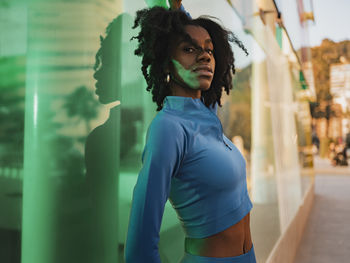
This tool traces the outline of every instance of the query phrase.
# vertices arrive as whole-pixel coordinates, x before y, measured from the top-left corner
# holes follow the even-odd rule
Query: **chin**
[[[200,90],[205,91],[209,90],[211,86],[211,83],[201,83],[201,85],[199,87]]]
[[[212,79],[204,78],[198,78],[199,84],[199,89],[204,90],[208,90],[210,87],[212,83]]]
[[[98,99],[101,104],[106,104],[110,103],[110,99],[107,98],[102,95],[100,95],[99,94]]]

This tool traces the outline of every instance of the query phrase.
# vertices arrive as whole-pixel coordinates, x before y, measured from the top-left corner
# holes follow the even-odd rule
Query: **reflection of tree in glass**
[[[50,139],[49,144],[52,148],[52,155],[55,159],[52,158],[53,162],[51,164],[53,170],[57,172],[56,176],[64,176],[64,183],[69,184],[74,181],[79,181],[83,179],[84,175],[84,167],[83,154],[78,151],[74,146],[74,141],[71,137],[59,135],[56,134]],[[66,154],[61,154],[64,152]]]
[[[65,136],[58,133],[58,131],[62,128],[64,124],[54,121],[56,113],[50,110],[45,111],[41,111],[40,117],[44,120],[46,125],[42,127],[40,131],[42,135],[40,137],[40,141],[42,151],[48,154],[46,160],[50,160],[47,162],[42,164],[42,166],[46,166],[49,171],[54,171],[53,175],[64,180],[60,180],[63,182],[68,184],[72,181],[67,179],[75,180],[83,177],[84,172],[83,155],[74,147],[75,139],[70,136]]]
[[[86,86],[82,85],[74,90],[73,92],[66,97],[66,101],[63,107],[66,109],[68,116],[73,118],[77,118],[77,122],[84,121],[87,133],[91,131],[90,121],[97,117],[99,104],[94,97],[92,92],[88,90]]]
[[[3,164],[7,166],[19,168],[23,166],[23,146],[24,124],[24,109],[17,109],[9,110],[3,106],[0,110],[0,146],[0,159]],[[0,105],[3,105],[3,101],[0,97]]]
[[[24,126],[24,115],[25,71],[25,66],[26,60],[24,56],[15,56],[11,57],[6,57],[0,58],[0,158],[1,166],[22,168],[23,164],[23,148]]]

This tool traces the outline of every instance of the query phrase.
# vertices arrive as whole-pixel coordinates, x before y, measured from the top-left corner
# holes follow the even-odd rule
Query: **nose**
[[[198,50],[197,60],[198,59],[200,61],[210,62],[211,61],[211,57],[208,52],[202,49]]]

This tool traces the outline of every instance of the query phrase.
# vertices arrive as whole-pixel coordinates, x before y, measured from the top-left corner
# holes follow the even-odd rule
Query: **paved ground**
[[[315,195],[314,204],[302,239],[295,259],[295,263],[343,263],[350,262],[350,170],[348,167],[336,168],[332,167],[327,161],[316,159],[315,165],[319,172],[315,178]]]

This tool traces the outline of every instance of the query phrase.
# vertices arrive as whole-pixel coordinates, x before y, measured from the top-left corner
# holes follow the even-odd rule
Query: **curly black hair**
[[[171,95],[171,91],[166,80],[166,73],[165,69],[169,68],[171,64],[171,52],[174,44],[181,38],[187,39],[191,37],[185,32],[185,26],[190,25],[200,26],[207,30],[212,40],[214,48],[214,57],[216,62],[216,66],[213,79],[210,88],[202,93],[202,100],[207,107],[214,106],[216,102],[221,106],[220,101],[223,87],[228,95],[232,85],[232,77],[235,72],[234,60],[234,56],[229,42],[235,42],[247,55],[248,53],[242,42],[231,32],[225,29],[217,23],[213,21],[213,17],[206,16],[202,16],[196,19],[189,18],[184,12],[177,10],[170,10],[160,7],[155,7],[147,9],[142,9],[137,12],[133,28],[141,27],[138,35],[131,39],[138,39],[138,46],[134,53],[142,58],[142,65],[141,69],[147,83],[147,91],[152,91],[152,100],[158,104],[157,111],[161,110],[163,106],[164,97]]]

